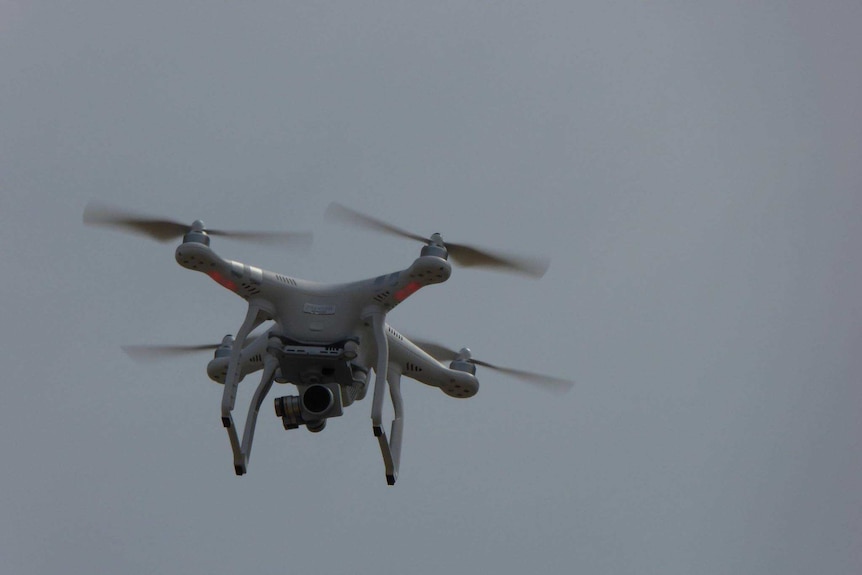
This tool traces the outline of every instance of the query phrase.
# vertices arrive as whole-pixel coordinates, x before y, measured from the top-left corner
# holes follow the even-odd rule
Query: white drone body
[[[468,398],[478,393],[477,364],[538,383],[572,385],[565,380],[497,366],[472,358],[469,348],[456,351],[430,342],[412,342],[386,323],[387,313],[424,286],[448,281],[452,271],[450,255],[463,265],[493,267],[540,277],[547,268],[547,262],[504,255],[459,244],[445,244],[438,233],[426,239],[333,203],[327,213],[353,224],[425,242],[419,257],[407,269],[361,281],[341,284],[320,284],[283,275],[220,257],[210,247],[210,235],[269,241],[275,236],[295,242],[297,234],[207,230],[199,220],[189,226],[169,220],[140,217],[118,209],[90,204],[84,212],[84,223],[119,227],[163,241],[182,236],[183,240],[175,252],[176,261],[183,267],[203,273],[248,302],[248,311],[235,339],[227,335],[219,346],[166,346],[173,351],[217,349],[206,370],[210,378],[224,385],[220,418],[228,434],[237,476],[247,472],[258,414],[274,383],[295,385],[296,394],[277,397],[273,404],[286,430],[304,426],[313,433],[323,430],[329,418],[341,416],[345,408],[366,397],[370,371],[374,373],[371,415],[374,435],[378,438],[389,486],[395,484],[398,474],[403,428],[402,375],[438,389],[455,398]],[[233,420],[239,383],[255,371],[262,374],[249,405],[241,436]],[[387,387],[394,415],[388,435],[384,428],[383,410]],[[274,323],[263,335],[249,340],[250,332],[268,320]],[[452,358],[447,367],[430,354]]]
[[[209,246],[209,238],[197,221],[176,251],[176,259],[181,266],[203,273],[249,302],[248,312],[235,340],[226,342],[206,369],[211,378],[225,385],[221,409],[222,423],[228,431],[237,475],[247,471],[257,414],[274,381],[296,384],[300,395],[276,400],[276,409],[287,429],[305,424],[311,431],[320,431],[329,417],[341,415],[344,407],[365,396],[369,370],[375,371],[372,417],[374,433],[378,438],[386,467],[387,481],[393,485],[397,477],[403,421],[400,379],[403,375],[440,389],[450,396],[464,398],[475,395],[479,386],[473,363],[456,360],[448,369],[385,323],[386,313],[422,287],[447,280],[452,272],[443,247],[431,245],[405,270],[354,283],[327,285],[292,278],[219,257]],[[242,439],[237,433],[232,417],[239,381],[254,370],[263,373],[249,409]],[[384,432],[382,418],[384,389],[388,385],[394,412],[390,438]],[[277,326],[244,349],[245,340],[254,328],[271,319]]]

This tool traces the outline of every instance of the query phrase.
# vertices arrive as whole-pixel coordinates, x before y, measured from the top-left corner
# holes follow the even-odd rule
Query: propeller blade
[[[557,391],[569,391],[575,383],[565,379],[530,371],[505,367],[476,359],[470,358],[466,360],[478,366],[498,371],[533,384],[541,385],[545,389]],[[439,360],[450,361],[458,358],[459,352],[453,349],[435,342],[419,339],[407,338],[418,347]]]
[[[121,346],[124,352],[131,358],[136,361],[141,362],[168,359],[183,355],[205,351],[212,351],[224,345],[232,344],[233,340],[232,336],[226,336],[221,343],[193,345],[150,345],[146,344]],[[260,337],[266,334],[262,333],[257,335],[252,335],[246,338],[243,350],[247,349],[251,345]]]
[[[311,246],[313,239],[313,232],[266,232],[244,231],[228,231],[205,229],[206,233],[212,236],[224,237],[241,241],[246,241],[264,244],[289,244],[293,247],[298,248],[307,248]]]
[[[132,359],[140,362],[167,359],[177,356],[204,351],[217,349],[222,344],[189,345],[132,345],[122,346],[123,351]]]
[[[331,221],[338,221],[373,231],[381,232],[425,243],[429,243],[429,239],[419,235],[409,232],[398,227],[367,215],[361,213],[336,202],[332,202],[328,206],[324,217]]]
[[[192,228],[188,225],[171,220],[152,218],[96,202],[89,202],[85,208],[83,216],[83,222],[88,225],[98,225],[122,228],[133,233],[147,236],[157,241],[164,242],[181,237]]]
[[[475,267],[494,268],[539,278],[545,274],[549,266],[550,261],[546,258],[517,256],[492,251],[465,244],[445,242],[446,248],[452,260],[463,267]],[[378,219],[359,212],[333,201],[328,207],[325,214],[326,219],[337,221],[369,230],[414,240],[427,244],[431,242],[429,238],[410,232]]]
[[[475,267],[496,268],[526,275],[537,279],[543,277],[549,268],[550,260],[542,257],[529,257],[496,253],[466,245],[446,242],[446,247],[451,258],[462,267]]]
[[[546,386],[554,386],[551,388],[561,391],[567,391],[573,387],[574,382],[564,379],[535,372],[499,366],[479,360],[471,359],[470,361],[478,366],[484,367],[498,371],[534,384]]]
[[[85,208],[82,221],[88,225],[115,227],[162,242],[178,239],[191,230],[191,225],[181,223],[173,220],[150,217],[98,202],[89,202]],[[289,244],[293,247],[310,247],[313,235],[309,232],[269,232],[247,231],[229,231],[214,229],[206,229],[206,234],[239,240],[270,244]]]

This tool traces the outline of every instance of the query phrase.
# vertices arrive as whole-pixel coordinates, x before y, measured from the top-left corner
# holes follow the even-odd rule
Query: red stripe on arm
[[[394,297],[399,303],[420,289],[423,285],[419,283],[414,281],[409,283],[401,289],[394,293]]]
[[[236,292],[237,288],[237,284],[217,271],[213,270],[206,273],[212,278],[212,279],[224,287],[232,291]]]

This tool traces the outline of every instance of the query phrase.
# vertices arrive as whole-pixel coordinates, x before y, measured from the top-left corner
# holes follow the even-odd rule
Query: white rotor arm
[[[473,396],[478,392],[479,384],[475,374],[446,367],[393,328],[386,325],[389,348],[389,361],[400,366],[403,375],[430,386],[439,388],[447,395],[458,398],[468,398]]]

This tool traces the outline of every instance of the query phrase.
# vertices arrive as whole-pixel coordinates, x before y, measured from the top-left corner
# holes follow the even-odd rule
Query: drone
[[[365,398],[374,372],[371,408],[372,428],[383,456],[387,485],[394,485],[398,476],[404,423],[401,381],[403,376],[436,388],[452,398],[472,398],[478,391],[477,366],[492,369],[551,389],[566,390],[574,384],[570,381],[532,372],[503,367],[474,358],[469,348],[453,349],[443,345],[402,335],[385,321],[388,313],[422,288],[449,280],[453,262],[463,267],[489,268],[539,278],[548,270],[548,259],[510,255],[462,244],[445,242],[439,232],[425,238],[337,203],[331,203],[325,213],[328,220],[417,241],[423,244],[419,255],[408,268],[365,280],[336,284],[323,284],[283,275],[219,256],[210,246],[212,236],[307,248],[313,236],[305,232],[248,232],[208,229],[200,219],[189,225],[172,220],[149,217],[93,201],[84,208],[84,224],[116,228],[165,242],[182,238],[174,254],[179,266],[200,272],[248,302],[247,313],[235,337],[227,334],[219,344],[175,346],[124,346],[129,355],[140,358],[204,350],[215,350],[206,370],[209,378],[223,385],[221,421],[228,434],[236,476],[247,473],[258,414],[274,383],[292,385],[295,393],[274,398],[274,411],[287,431],[304,426],[309,432],[320,433],[330,418],[342,416],[346,408]],[[239,384],[249,375],[260,371],[260,380],[250,402],[241,436],[233,418]],[[384,427],[383,414],[387,388],[391,403],[392,419],[388,435]],[[249,337],[256,328],[271,320],[270,329],[257,336]]]

